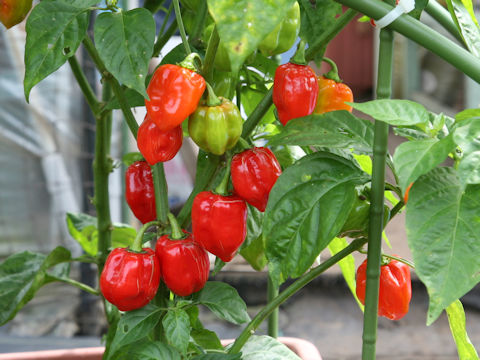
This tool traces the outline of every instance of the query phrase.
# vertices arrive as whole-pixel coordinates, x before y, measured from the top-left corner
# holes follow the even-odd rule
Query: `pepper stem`
[[[212,87],[207,82],[206,84],[208,92],[207,99],[207,106],[212,107],[218,106],[222,104],[222,100],[218,97],[216,95]]]
[[[328,58],[324,57],[321,60],[327,63],[331,66],[331,70],[323,75],[324,77],[332,80],[338,83],[341,83],[342,81],[339,76],[338,72],[338,68],[334,61]]]
[[[238,145],[239,143],[242,147],[242,148],[246,150],[246,149],[250,149],[252,146],[242,137],[240,137],[238,141]]]
[[[384,257],[385,258],[389,260],[388,262],[393,259],[394,260],[401,262],[405,264],[413,269],[415,269],[415,267],[413,263],[405,259],[392,255],[382,254],[382,261],[384,261]]]
[[[223,178],[219,185],[216,187],[215,192],[216,193],[220,195],[227,195],[228,193],[228,183],[230,176],[230,171],[231,159],[232,159],[229,152],[227,152],[227,161],[225,173]]]
[[[142,249],[143,237],[146,230],[150,227],[154,225],[156,225],[160,226],[161,224],[158,220],[154,220],[143,225],[141,229],[138,232],[133,243],[129,248],[133,251],[138,252],[142,251]]]
[[[201,67],[201,64],[202,60],[198,53],[193,52],[186,56],[184,60],[178,64],[180,66],[187,69],[197,72],[199,72],[199,66],[197,66],[196,60]]]
[[[307,63],[305,57],[305,50],[306,42],[303,40],[301,40],[298,45],[297,49],[294,55],[290,60],[290,63],[292,63],[300,65],[307,65]]]
[[[171,227],[171,239],[174,240],[182,239],[184,236],[184,234],[181,229],[175,217],[172,213],[168,213],[168,216],[167,214]]]

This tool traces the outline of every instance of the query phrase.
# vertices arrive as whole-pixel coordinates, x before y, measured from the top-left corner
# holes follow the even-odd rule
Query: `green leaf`
[[[460,360],[472,360],[479,359],[478,355],[475,348],[471,342],[468,336],[466,328],[466,324],[465,313],[462,304],[459,300],[455,300],[452,304],[447,307],[446,310],[452,335],[456,344],[459,357]]]
[[[242,359],[242,355],[241,353],[237,354],[217,353],[211,353],[207,354],[204,354],[193,357],[192,360],[240,360]]]
[[[143,8],[138,8],[128,11],[121,11],[113,13],[109,12],[101,13],[96,20],[94,30],[94,37],[97,50],[108,71],[124,85],[137,91],[148,99],[145,86],[145,81],[148,70],[148,64],[153,53],[153,49],[155,38],[155,23],[152,14],[147,10]]]
[[[448,9],[460,32],[464,41],[471,53],[480,58],[480,28],[477,20],[475,16],[473,6],[471,0],[446,0]]]
[[[245,113],[248,118],[251,114],[258,104],[263,98],[268,91],[267,87],[263,88],[258,86],[254,86],[250,87],[242,87],[241,92],[241,100]],[[268,124],[273,123],[276,119],[274,113],[274,108],[275,107],[271,106],[262,118],[261,124]]]
[[[306,0],[300,0],[299,3],[301,11],[301,15],[300,38],[306,40],[308,44],[312,44],[327,31],[331,29],[336,20],[336,15],[341,13],[342,9],[340,4],[332,0],[325,0],[313,2]],[[320,58],[323,54],[319,54]],[[314,59],[319,61],[319,58]]]
[[[202,290],[194,295],[196,301],[206,306],[219,317],[234,324],[241,324],[250,321],[250,318],[246,310],[246,305],[239,295],[236,289],[225,283],[209,281]]]
[[[480,184],[480,151],[475,151],[463,157],[460,162],[458,166],[458,175],[461,183],[463,187],[467,184]]]
[[[450,152],[454,150],[455,146],[451,135],[439,141],[436,139],[429,139],[404,142],[397,147],[393,158],[395,169],[399,179],[399,185],[404,193],[406,188],[419,177],[434,168],[445,160]]]
[[[181,355],[173,347],[161,342],[156,342],[145,339],[131,343],[121,348],[114,356],[109,359],[114,360],[156,360],[160,359],[165,360],[181,360]]]
[[[372,167],[373,169],[372,161],[371,157],[367,155],[361,155],[353,154],[354,157],[357,162],[362,170],[368,174],[371,175],[372,173]]]
[[[241,248],[240,251],[241,256],[252,266],[252,268],[258,271],[262,271],[268,263],[265,253],[263,242],[263,236],[261,233],[257,238],[251,241],[249,245]]]
[[[327,152],[317,152],[303,158],[284,171],[270,192],[268,204],[265,213],[263,228],[267,257],[271,263],[275,263],[273,268],[272,275],[276,281],[285,280],[288,276],[297,277],[303,274],[312,264],[319,254],[338,233],[341,229],[347,218],[356,196],[355,186],[369,181],[370,177],[350,161]]]
[[[145,307],[131,311],[125,313],[118,323],[114,338],[111,344],[109,355],[113,356],[117,355],[115,353],[125,346],[146,338],[151,330],[156,326],[159,321],[162,314],[162,310],[152,304],[145,305]]]
[[[373,140],[373,123],[356,117],[346,110],[329,112],[321,115],[311,115],[289,121],[285,127],[281,130],[280,134],[276,135],[269,140],[269,145],[276,145],[280,144],[287,145],[314,146],[320,146],[332,148],[353,148],[355,152],[369,154],[372,152]]]
[[[341,270],[344,278],[348,286],[359,306],[362,311],[364,311],[364,306],[359,300],[356,294],[356,273],[355,260],[352,254],[349,254],[337,263]],[[349,245],[345,238],[341,238],[335,237],[328,245],[329,250],[332,256],[336,254],[342,250]]]
[[[427,5],[428,4],[428,0],[416,0],[415,3],[415,8],[409,13],[408,14],[418,20],[420,19],[421,15],[422,12]]]
[[[444,309],[471,289],[480,281],[480,210],[480,185],[469,185],[463,190],[455,170],[451,168],[437,168],[419,178],[414,184],[409,193],[409,199],[406,209],[406,227],[409,247],[412,252],[417,274],[427,288],[430,298],[427,324],[433,323]]]
[[[428,139],[431,137],[423,131],[415,128],[403,127],[394,127],[393,130],[395,134],[395,135],[404,137],[408,139],[409,140],[417,140]]]
[[[144,97],[135,90],[127,88],[124,92],[125,97],[127,101],[128,107],[132,108],[135,107],[141,107],[145,106],[145,101]],[[107,104],[104,108],[108,110],[121,109],[120,101],[117,97],[113,97]]]
[[[59,264],[67,262],[71,259],[71,255],[69,251],[62,247],[57,247],[48,255],[40,254],[27,251],[15,254],[7,258],[0,266],[0,326],[11,320],[20,309],[33,298],[37,290],[45,284],[54,280],[54,276],[65,276],[65,267],[61,266],[57,268],[52,269],[52,277],[48,277],[47,270]]]
[[[378,100],[375,100],[362,103],[348,103],[356,109],[372,117],[377,120],[383,121],[391,125],[398,126],[405,126],[424,123],[425,124],[429,122],[429,112],[421,105],[415,102],[407,100],[399,100],[382,99]]]
[[[467,109],[462,111],[457,114],[456,113],[455,119],[457,122],[461,122],[461,121],[473,118],[480,118],[480,108],[475,108],[471,109]]]
[[[76,239],[88,255],[95,256],[97,253],[98,233],[97,228],[97,218],[83,213],[67,213],[67,226],[70,234],[74,239]],[[112,248],[130,246],[134,241],[136,234],[136,230],[129,225],[118,223],[113,223],[114,227],[112,233]]]
[[[251,336],[250,338],[241,349],[242,355],[242,360],[260,360],[258,359],[267,360],[301,360],[296,354],[285,345],[273,338],[268,336]]]
[[[233,72],[237,72],[244,61],[257,47],[260,42],[283,20],[287,12],[294,5],[294,0],[279,0],[275,1],[263,0],[250,1],[248,0],[208,0],[208,9],[216,24],[221,41],[223,45],[228,52]]]
[[[254,207],[247,203],[248,210],[247,225],[247,235],[242,247],[247,247],[261,235],[262,231],[263,216],[264,214]]]
[[[94,4],[94,1],[64,1],[44,0],[34,7],[27,20],[26,27],[27,36],[25,50],[25,69],[24,88],[25,96],[28,102],[31,89],[42,80],[55,71],[66,62],[68,58],[74,55],[85,35],[88,27],[89,20],[87,11],[88,7]]]
[[[224,349],[216,333],[207,329],[199,329],[197,330],[192,330],[190,334],[195,343],[204,349],[208,350],[213,349],[222,350]]]
[[[460,147],[464,154],[468,154],[480,150],[480,118],[474,118],[472,119],[463,121],[459,125],[454,131],[453,138],[456,144]]]
[[[188,314],[183,310],[181,309],[169,310],[163,319],[162,318],[162,322],[165,332],[165,336],[168,342],[173,346],[179,350],[182,354],[186,353],[190,337],[190,322]]]
[[[212,277],[219,273],[223,268],[226,264],[226,263],[222,261],[219,257],[216,257],[215,260],[214,268],[211,274]]]

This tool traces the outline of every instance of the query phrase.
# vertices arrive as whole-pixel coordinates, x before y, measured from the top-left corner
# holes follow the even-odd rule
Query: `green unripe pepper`
[[[218,155],[224,154],[226,150],[233,148],[237,142],[242,132],[243,122],[240,112],[236,105],[229,100],[222,97],[217,98],[209,85],[207,85],[209,93],[206,103],[199,105],[193,114],[189,116],[188,124],[188,128],[190,136],[195,143],[203,150]]]
[[[292,8],[287,13],[285,18],[258,46],[259,51],[266,56],[270,56],[283,53],[290,49],[294,44],[298,36],[300,29],[300,8],[298,2],[295,2]]]

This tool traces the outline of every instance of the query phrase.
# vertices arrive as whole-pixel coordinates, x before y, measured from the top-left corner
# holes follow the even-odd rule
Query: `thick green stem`
[[[439,56],[478,83],[480,83],[480,59],[475,56],[455,43],[419,21],[408,15],[402,15],[387,28],[394,30],[410,39]],[[335,0],[338,2],[362,13],[374,19],[378,19],[382,17],[393,8],[381,1],[373,0]]]
[[[426,7],[425,6],[425,11],[431,16],[449,32],[453,36],[463,45],[463,39],[451,17],[451,16],[447,9],[446,9],[435,0],[429,0]]]
[[[244,329],[232,346],[228,352],[232,354],[238,353],[249,338],[255,331],[258,327],[272,312],[275,309],[306,285],[332,266],[351,253],[358,250],[366,243],[366,239],[360,238],[352,241],[351,244],[307,273],[298,278],[295,282],[283,291],[261,310]]]
[[[268,319],[268,335],[274,338],[277,338],[279,329],[278,327],[279,321],[279,309],[277,306],[272,312]],[[279,287],[275,284],[273,282],[270,275],[268,277],[268,284],[267,291],[268,303],[272,302],[279,294]]]
[[[104,112],[96,118],[96,128],[95,151],[93,167],[94,175],[94,202],[97,214],[98,244],[98,254],[100,271],[102,268],[110,247],[111,241],[111,235],[112,225],[110,216],[109,197],[109,189],[108,178],[112,168],[112,164],[108,149],[110,148],[110,135],[109,130],[112,119],[112,114],[110,110],[109,112]],[[111,90],[107,83],[103,87],[102,99],[106,101],[111,98]]]
[[[219,44],[220,40],[216,26],[215,26],[209,39],[204,60],[202,72],[203,76],[206,78],[207,82],[212,82],[212,76],[213,66],[216,54]]]
[[[83,71],[80,66],[76,57],[74,55],[68,59],[69,64],[74,75],[83,93],[88,104],[94,115],[97,115],[99,112],[99,105],[100,105],[98,101],[95,93],[91,87]]]
[[[177,23],[176,19],[175,19],[168,28],[163,35],[160,36],[157,40],[154,46],[153,57],[158,57],[161,51],[170,38],[171,38],[176,31],[177,29]]]
[[[307,61],[313,60],[316,54],[323,49],[326,44],[327,44],[359,13],[353,9],[348,9],[335,21],[334,25],[321,35],[317,38],[315,42],[309,45],[309,47],[306,51],[305,56]]]
[[[182,230],[175,217],[172,213],[168,213],[168,219],[170,223],[171,227],[171,234],[170,239],[175,240],[183,238],[185,235]]]
[[[366,274],[367,279],[366,290],[364,319],[362,360],[375,360],[376,344],[378,317],[377,318],[378,306],[379,282],[381,258],[381,245],[383,226],[384,196],[385,182],[385,173],[388,139],[388,124],[377,120],[375,123],[375,127],[373,151],[373,165],[369,230],[368,253],[368,260]],[[386,29],[382,29],[380,33],[380,42],[378,66],[377,99],[383,99],[390,98],[391,94],[391,89],[393,58],[393,31]]]
[[[156,208],[157,218],[161,223],[166,224],[168,220],[167,215],[169,211],[168,196],[168,189],[164,170],[164,166],[162,162],[159,162],[151,167],[152,171],[154,185],[155,195],[155,202]]]
[[[179,29],[183,44],[185,48],[187,54],[191,54],[191,50],[188,41],[183,23],[180,9],[179,4],[179,0],[173,0],[174,7],[175,11],[176,19]]]

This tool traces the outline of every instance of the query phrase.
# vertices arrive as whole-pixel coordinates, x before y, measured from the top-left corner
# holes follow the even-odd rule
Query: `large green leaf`
[[[250,338],[241,349],[242,355],[242,360],[260,360],[258,359],[267,360],[300,360],[300,358],[285,345],[273,338],[268,336],[251,336]]]
[[[27,34],[25,50],[25,67],[24,90],[27,101],[31,90],[36,84],[55,71],[66,62],[68,58],[74,55],[85,35],[88,25],[89,20],[87,11],[88,7],[96,3],[96,0],[70,1],[62,0],[58,1],[50,0],[44,0],[34,7],[27,20],[26,29]]]
[[[454,140],[456,144],[460,147],[464,154],[468,154],[476,151],[480,151],[480,117],[462,121],[459,126],[455,128],[453,135]]]
[[[27,251],[15,254],[7,258],[0,266],[0,326],[13,318],[20,309],[33,298],[37,290],[47,283],[53,281],[55,277],[60,277],[65,276],[65,267],[61,266],[57,269],[57,265],[67,262],[71,259],[71,255],[69,251],[62,247],[57,247],[48,255],[40,254]],[[49,277],[47,270],[52,269],[52,273]]]
[[[239,252],[242,257],[252,266],[252,268],[258,271],[262,271],[267,264],[267,259],[265,255],[265,251],[263,241],[263,236],[261,233],[259,236],[248,244],[248,246],[242,247]]]
[[[100,14],[96,20],[94,30],[94,35],[96,47],[101,58],[109,72],[119,80],[123,84],[130,88],[133,88],[145,97],[148,97],[145,86],[145,80],[147,75],[149,62],[153,52],[155,37],[155,23],[151,12],[143,8],[139,8],[128,11],[121,11],[113,13],[107,12]]]
[[[347,218],[356,196],[355,186],[367,182],[370,177],[350,161],[336,155],[324,152],[317,152],[303,158],[284,171],[270,192],[268,204],[265,213],[263,228],[266,246],[266,255],[270,262],[269,268],[275,281],[283,282],[288,276],[297,277],[303,274],[312,264],[318,255],[339,232]]]
[[[162,320],[163,327],[165,331],[165,336],[168,342],[177,349],[183,354],[186,353],[190,337],[190,320],[188,314],[183,310],[181,309],[169,310]]]
[[[97,224],[97,218],[83,213],[67,213],[67,225],[69,232],[74,239],[78,241],[87,254],[94,256],[97,254],[98,235]],[[132,244],[136,236],[136,230],[129,225],[120,223],[114,223],[112,233],[112,248],[121,247],[127,247]]]
[[[455,120],[458,122],[473,118],[480,118],[480,108],[472,108],[470,109],[466,109],[460,112],[455,115]]]
[[[474,13],[473,5],[471,0],[446,0],[449,11],[459,30],[465,43],[472,54],[480,58],[480,28]]]
[[[164,343],[158,341],[156,342],[146,339],[131,343],[123,347],[118,351],[116,352],[114,356],[109,359],[114,360],[156,360],[160,359],[165,360],[181,360],[181,355],[172,347]]]
[[[463,157],[460,162],[458,166],[458,173],[461,184],[464,186],[467,184],[480,184],[480,151],[475,151]]]
[[[310,115],[305,117],[294,119],[288,122],[281,132],[270,139],[269,145],[276,145],[280,144],[287,145],[314,146],[320,146],[332,148],[353,148],[355,152],[371,154],[373,145],[373,124],[369,121],[358,118],[346,111],[336,111],[318,115]]]
[[[465,314],[462,304],[459,300],[455,300],[451,305],[446,308],[446,310],[452,335],[456,344],[459,357],[460,360],[478,360],[479,358],[475,348],[471,342],[467,333],[466,327],[466,323]]]
[[[348,286],[359,306],[362,311],[364,310],[364,306],[359,300],[356,294],[356,273],[355,260],[352,254],[349,254],[337,263],[341,270],[344,278]],[[330,252],[332,256],[336,254],[349,245],[345,238],[340,238],[336,237],[329,243],[328,247]]]
[[[362,103],[350,103],[354,108],[372,117],[377,120],[383,121],[391,125],[398,126],[405,126],[417,124],[428,123],[430,118],[429,112],[420,104],[407,100],[399,100],[382,99],[378,100],[375,100]]]
[[[434,168],[445,160],[450,152],[454,150],[455,146],[451,135],[441,140],[433,139],[429,139],[404,142],[397,147],[393,159],[395,167],[399,180],[399,185],[404,193],[406,188],[419,177]]]
[[[475,286],[480,280],[480,209],[480,185],[469,185],[463,190],[455,170],[451,168],[436,168],[416,181],[410,192],[406,215],[406,227],[409,246],[412,252],[417,274],[427,288],[430,298],[427,322],[429,324],[436,320],[443,310]]]
[[[214,313],[221,318],[235,324],[241,324],[250,321],[250,318],[246,310],[246,305],[239,295],[236,289],[225,283],[219,282],[209,281],[202,290],[194,295],[195,300],[209,308]]]
[[[163,310],[151,304],[145,305],[145,307],[131,311],[125,313],[118,323],[116,332],[110,347],[109,355],[113,357],[115,353],[125,346],[146,338],[151,330],[156,326],[160,319]]]
[[[222,44],[228,52],[233,73],[237,71],[243,63],[246,58],[256,49],[258,45],[284,18],[287,12],[293,5],[296,0],[279,0],[275,1],[265,0],[258,0],[254,1],[246,0],[208,0],[208,5],[209,11],[215,21]]]

